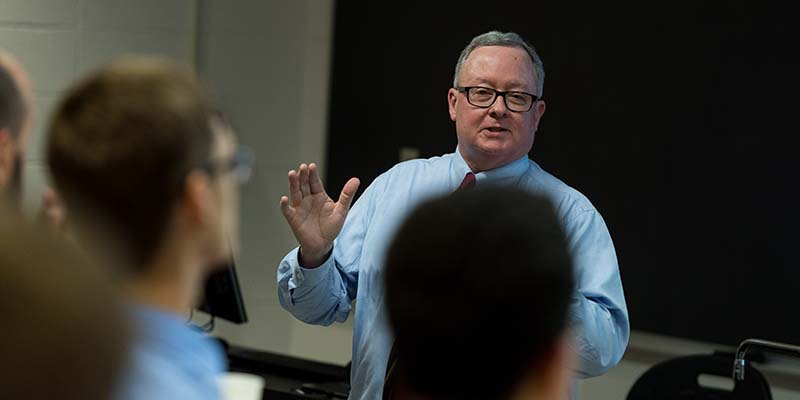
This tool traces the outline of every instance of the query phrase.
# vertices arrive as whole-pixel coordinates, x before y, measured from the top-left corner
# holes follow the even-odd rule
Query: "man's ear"
[[[538,130],[538,127],[542,117],[544,115],[546,108],[546,104],[544,100],[539,100],[534,104],[532,112],[534,113],[534,121],[533,125],[534,133]]]
[[[448,103],[449,113],[451,120],[455,122],[456,118],[456,104],[458,91],[451,87],[448,91],[447,97]]]
[[[14,141],[8,128],[0,128],[0,188],[3,188],[7,186],[14,174],[16,150]]]
[[[185,214],[189,220],[195,223],[204,224],[208,219],[209,212],[211,208],[209,192],[210,192],[210,181],[208,175],[202,171],[194,170],[188,174],[184,181],[184,189],[179,201],[179,207]]]

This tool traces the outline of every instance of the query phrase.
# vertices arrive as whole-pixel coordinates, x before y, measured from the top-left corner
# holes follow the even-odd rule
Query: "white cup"
[[[262,400],[263,392],[265,384],[263,377],[256,375],[237,372],[227,372],[220,376],[217,381],[222,400]]]

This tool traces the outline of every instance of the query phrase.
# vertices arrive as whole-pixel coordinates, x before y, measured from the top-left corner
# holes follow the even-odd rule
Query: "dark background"
[[[454,151],[456,144],[454,126],[447,113],[446,94],[459,53],[473,36],[492,29],[517,32],[534,44],[544,62],[546,73],[544,96],[547,106],[531,156],[544,168],[588,196],[605,218],[616,245],[633,329],[732,345],[749,336],[800,344],[800,321],[797,317],[800,272],[796,258],[800,217],[796,175],[800,166],[796,149],[800,106],[797,78],[800,68],[796,55],[800,30],[790,4],[745,2],[578,3],[561,1],[443,2],[381,2],[350,0],[337,2],[330,109],[327,187],[336,194],[348,178],[356,175],[367,184],[398,161],[399,147],[418,147],[423,158]]]

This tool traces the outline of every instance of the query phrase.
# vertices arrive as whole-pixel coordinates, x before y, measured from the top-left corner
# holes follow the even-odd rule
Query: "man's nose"
[[[509,111],[505,103],[505,99],[504,95],[500,95],[498,94],[495,99],[493,103],[490,107],[490,114],[494,117],[503,117],[508,114]]]

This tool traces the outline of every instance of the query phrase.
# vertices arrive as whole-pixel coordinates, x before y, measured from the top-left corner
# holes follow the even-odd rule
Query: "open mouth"
[[[499,133],[508,132],[508,130],[504,128],[500,127],[486,127],[485,130],[492,133]]]

